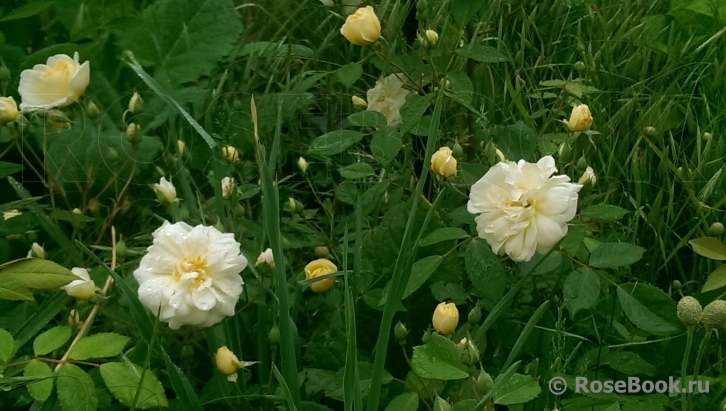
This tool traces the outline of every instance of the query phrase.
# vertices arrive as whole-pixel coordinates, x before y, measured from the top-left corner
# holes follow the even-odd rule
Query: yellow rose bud
[[[437,41],[438,43],[439,36],[437,32],[429,29],[430,30],[426,30],[425,34],[429,45],[432,46],[436,45]]]
[[[297,160],[297,165],[301,172],[305,173],[308,167],[308,164],[304,157],[299,157],[298,162]]]
[[[356,96],[352,96],[352,102],[355,107],[364,108],[365,108],[369,105],[368,104],[363,98]]]
[[[159,182],[154,185],[157,196],[161,202],[170,202],[174,201],[177,197],[176,191],[175,187],[171,181],[166,180],[166,178],[162,177]]]
[[[129,140],[134,140],[135,136],[137,135],[140,129],[140,127],[135,123],[130,123],[129,125],[128,123],[126,130],[126,134]]]
[[[454,303],[447,303],[441,302],[436,308],[433,314],[432,321],[434,329],[441,334],[448,335],[453,333],[458,325],[459,317],[458,309]]]
[[[13,98],[14,97],[0,97],[0,123],[9,122],[14,121],[17,117],[19,113],[17,105]]]
[[[222,374],[229,375],[235,373],[239,369],[241,364],[237,356],[226,346],[221,346],[217,351],[214,356],[215,362],[217,368]]]
[[[588,166],[585,170],[582,175],[578,180],[578,184],[584,185],[588,182],[593,185],[596,183],[597,179],[593,169],[592,168]]]
[[[363,46],[371,44],[377,41],[381,34],[381,27],[380,22],[372,6],[367,6],[358,9],[352,14],[347,17],[345,22],[340,30],[341,34],[353,44]]]
[[[138,93],[134,93],[130,101],[128,106],[128,110],[132,113],[136,113],[142,110],[143,106],[143,101]]]
[[[222,148],[222,152],[223,156],[227,159],[228,162],[233,163],[238,161],[239,159],[239,154],[236,148],[230,145],[229,145]]]
[[[313,279],[328,274],[334,273],[338,271],[337,266],[330,261],[324,258],[320,258],[311,262],[305,266],[304,271],[305,271],[306,279]],[[335,282],[335,278],[331,277],[326,279],[314,282],[309,285],[312,291],[320,293],[326,291],[332,287]]]
[[[275,266],[274,258],[273,253],[271,248],[267,248],[265,251],[261,252],[256,261],[256,265],[265,264],[267,264],[270,268],[274,268]]]
[[[177,140],[178,152],[179,154],[183,156],[184,155],[186,150],[186,146],[184,142],[181,140]]]
[[[45,252],[43,247],[36,242],[34,242],[31,247],[31,248],[28,253],[27,257],[30,258],[36,258],[45,259]]]
[[[570,118],[567,124],[570,130],[574,132],[581,132],[589,130],[593,120],[589,107],[585,104],[581,104],[573,108],[571,114]]]
[[[432,155],[431,162],[431,169],[433,173],[442,177],[449,177],[456,174],[457,162],[453,155],[453,151],[447,147],[442,147],[437,152]]]

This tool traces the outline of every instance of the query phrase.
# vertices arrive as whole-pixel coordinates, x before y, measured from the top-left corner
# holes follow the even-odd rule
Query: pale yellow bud
[[[434,46],[438,42],[439,36],[437,32],[433,30],[429,29],[425,33],[427,41],[430,46]]]
[[[223,156],[227,159],[228,162],[233,163],[238,161],[239,159],[239,154],[236,148],[230,145],[229,145],[222,148],[222,152]]]
[[[589,107],[585,104],[581,104],[573,108],[571,114],[570,118],[567,124],[570,130],[574,132],[583,132],[589,130],[593,120]]]
[[[4,211],[3,214],[3,220],[8,220],[8,219],[22,215],[22,213],[17,209],[9,209],[11,210]]]
[[[235,181],[233,178],[228,177],[224,177],[221,182],[222,195],[224,198],[228,198],[234,194],[236,190],[236,186]]]
[[[578,183],[582,185],[583,185],[588,182],[593,185],[596,183],[597,179],[593,169],[592,168],[588,166],[585,170],[580,178],[579,177]]]
[[[345,22],[340,31],[342,35],[346,37],[351,43],[362,46],[368,45],[374,43],[380,38],[381,32],[381,25],[379,20],[375,13],[374,9],[370,6],[366,6],[358,9],[352,14],[347,17]]]
[[[139,133],[140,127],[135,123],[131,123],[127,125],[126,130],[126,134],[129,139],[130,140],[134,140],[135,136]]]
[[[304,173],[305,173],[308,167],[308,164],[304,157],[299,157],[297,164],[298,168]]]
[[[313,279],[328,274],[334,273],[338,271],[337,266],[330,261],[324,258],[320,258],[311,262],[305,266],[304,271],[305,271],[306,279]],[[317,281],[310,284],[311,290],[318,293],[326,291],[332,287],[335,282],[334,276],[323,280]]]
[[[457,166],[457,160],[454,158],[452,150],[448,147],[442,147],[437,152],[432,155],[430,167],[433,173],[445,178],[456,174]]]
[[[184,155],[186,150],[186,146],[184,142],[181,140],[177,140],[178,151],[179,155]]]
[[[365,108],[369,105],[368,104],[363,98],[353,95],[355,96],[352,96],[352,102],[355,107],[364,108]]]
[[[19,114],[18,107],[16,103],[12,97],[0,97],[0,123],[9,122],[14,121]]]
[[[95,283],[90,278],[88,271],[84,268],[75,267],[70,271],[79,278],[60,288],[65,290],[68,295],[75,298],[83,300],[88,300],[94,296],[96,290]]]
[[[29,258],[33,257],[34,258],[46,259],[45,258],[45,252],[43,247],[36,242],[34,242],[31,247],[27,256]]]
[[[434,329],[441,334],[448,335],[453,333],[458,325],[459,317],[458,309],[454,303],[447,303],[441,302],[436,308],[433,314],[432,321]]]
[[[273,253],[271,248],[267,248],[266,250],[261,253],[260,254],[257,259],[256,264],[257,265],[263,264],[267,264],[270,268],[274,268],[275,267],[275,263]]]
[[[138,93],[134,93],[129,102],[128,110],[132,113],[136,113],[142,110],[143,106],[143,101],[139,94]]]
[[[215,354],[215,363],[217,368],[222,374],[229,375],[235,373],[239,369],[241,364],[237,356],[226,346],[221,346]]]
[[[724,226],[722,223],[718,222],[714,222],[709,228],[709,233],[715,235],[720,235],[724,233]]]
[[[164,177],[162,177],[159,183],[154,184],[155,190],[160,201],[170,202],[174,201],[177,197],[175,186],[169,181]]]
[[[78,208],[74,208],[72,211],[72,213],[79,215],[82,215],[83,214],[81,210]]]

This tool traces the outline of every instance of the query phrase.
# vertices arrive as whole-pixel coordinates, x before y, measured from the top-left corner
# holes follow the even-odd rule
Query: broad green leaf
[[[620,219],[626,215],[629,211],[617,206],[602,203],[600,204],[592,205],[585,208],[580,212],[581,216],[607,221],[615,221]]]
[[[387,125],[387,121],[385,117],[381,113],[376,111],[364,110],[352,114],[347,118],[351,125],[362,127],[376,127],[374,128],[384,127]]]
[[[25,367],[23,373],[24,377],[35,377],[40,379],[36,382],[30,383],[26,386],[32,398],[41,402],[46,400],[50,396],[53,386],[53,372],[48,364],[39,360],[31,360]]]
[[[11,358],[15,351],[15,342],[11,334],[5,330],[0,328],[0,362],[5,363]]]
[[[703,286],[702,292],[712,291],[726,286],[726,265],[722,265],[712,272]]]
[[[21,165],[2,161],[0,161],[0,179],[3,179],[9,175],[16,173],[23,170],[23,168]]]
[[[476,95],[471,78],[465,73],[461,71],[451,71],[446,74],[446,78],[450,83],[450,89],[452,97],[456,100],[467,106],[472,104],[474,96]]]
[[[620,407],[618,402],[615,403],[603,410],[604,411],[620,411]]]
[[[352,205],[355,204],[357,192],[357,187],[355,183],[351,182],[343,182],[345,183],[336,186],[334,190],[335,196],[336,199],[346,204]]]
[[[465,257],[466,270],[469,277],[474,286],[477,295],[481,297],[485,308],[489,311],[503,297],[508,280],[507,274],[498,256],[494,254],[486,242],[481,240],[475,239],[469,243],[466,250]]]
[[[0,21],[8,21],[21,19],[31,17],[36,15],[42,12],[52,5],[54,1],[30,1],[30,2],[14,9],[11,8],[12,11],[1,19]]]
[[[484,1],[466,0],[452,0],[450,7],[450,13],[456,23],[459,27],[464,27],[472,19],[485,3]]]
[[[363,72],[363,68],[361,64],[353,62],[354,63],[349,63],[343,66],[336,72],[338,80],[347,88],[349,88],[362,76]]]
[[[627,316],[634,325],[642,330],[654,335],[663,336],[671,335],[677,332],[681,329],[680,323],[676,315],[676,304],[667,294],[658,288],[647,284],[639,283],[627,283],[619,286],[617,290],[618,297],[623,310]]]
[[[364,192],[362,198],[362,211],[364,215],[366,215],[373,211],[373,210],[380,202],[383,195],[388,189],[391,183],[387,181],[383,181],[377,183]]]
[[[464,57],[470,58],[481,63],[496,63],[505,62],[509,60],[506,56],[493,47],[477,44],[469,44],[456,50],[456,53]]]
[[[531,400],[537,397],[541,391],[541,389],[537,381],[529,375],[524,375],[515,373],[495,392],[494,396],[496,404],[506,405],[521,404]]]
[[[476,406],[478,401],[477,401],[473,399],[469,399],[465,400],[462,400],[454,404],[452,408],[452,411],[469,411],[473,410],[475,406]]]
[[[520,120],[514,124],[503,127],[497,127],[493,128],[492,133],[496,136],[498,144],[501,150],[505,155],[507,159],[515,162],[521,159],[529,160],[534,153],[537,145],[537,135],[535,131]]]
[[[355,163],[340,169],[340,173],[343,178],[348,179],[356,179],[373,176],[375,172],[371,165],[361,162],[359,163]]]
[[[233,0],[160,0],[145,8],[141,16],[143,22],[135,26],[119,39],[121,47],[132,52],[142,64],[155,67],[158,74],[162,72],[175,83],[179,84],[195,80],[213,70],[219,61],[234,49],[243,28]]]
[[[149,370],[145,371],[143,382],[141,380],[142,368],[134,364],[129,364],[118,362],[101,364],[100,369],[101,375],[106,385],[114,396],[125,406],[130,406],[136,394],[137,388],[141,383],[140,393],[136,404],[136,408],[143,409],[158,407],[168,407],[168,402],[162,385],[154,374]]]
[[[564,298],[564,302],[570,313],[574,317],[577,312],[582,309],[588,310],[592,307],[600,293],[600,280],[596,273],[586,267],[581,267],[570,274],[565,281],[563,290]]]
[[[408,281],[402,298],[404,299],[412,294],[422,286],[435,270],[436,270],[443,260],[443,257],[436,255],[426,257],[415,262],[412,267],[411,274]]]
[[[401,132],[406,132],[417,126],[426,111],[430,105],[431,101],[431,95],[421,96],[417,95],[413,95],[408,98],[400,110],[400,113],[402,120],[400,127]]]
[[[343,401],[344,399],[344,390],[345,366],[335,373],[335,378],[324,389],[326,396]],[[357,389],[358,389],[362,398],[365,398],[369,393],[373,366],[371,363],[363,362],[358,362],[359,380]],[[391,382],[393,378],[387,371],[383,370],[382,383],[387,384]]]
[[[437,395],[435,400],[434,403],[433,411],[452,411],[452,408],[450,404],[445,400]]]
[[[421,377],[425,378],[443,380],[453,380],[467,378],[468,374],[465,370],[466,368],[461,361],[460,355],[453,341],[434,332],[430,337],[428,341],[425,345],[414,347],[412,362],[412,370]]]
[[[0,275],[0,299],[19,301],[33,301],[34,299],[30,290],[25,286],[11,277],[7,277]]]
[[[306,46],[295,44],[290,45],[276,42],[263,41],[246,44],[241,50],[240,55],[242,56],[257,55],[254,57],[287,57],[311,59],[314,55],[314,51]]]
[[[419,395],[415,392],[406,392],[396,397],[389,403],[385,409],[385,411],[414,411],[418,410],[419,400]]]
[[[636,353],[627,351],[611,352],[605,359],[604,363],[609,364],[611,368],[627,375],[636,375],[641,374],[651,376],[656,376],[656,367],[646,361]]]
[[[52,289],[59,288],[79,278],[68,269],[58,264],[48,260],[32,258],[19,260],[3,267],[0,271],[0,277],[9,277],[27,287],[33,289]]]
[[[71,363],[65,363],[59,370],[56,381],[58,396],[62,411],[96,411],[98,406],[98,399],[96,393],[96,388],[92,379],[87,373],[77,366]]]
[[[71,337],[71,328],[67,326],[59,326],[50,329],[37,336],[33,343],[33,347],[34,353],[38,356],[47,354],[63,346]]]
[[[444,227],[436,230],[431,233],[420,240],[418,245],[423,247],[445,241],[456,240],[470,237],[463,229],[456,227]]]
[[[384,165],[388,164],[398,153],[401,149],[403,145],[399,132],[392,128],[386,127],[382,127],[373,134],[370,145],[370,149],[371,153],[378,162]]]
[[[360,132],[349,130],[336,130],[317,137],[312,143],[307,154],[312,155],[327,156],[341,153],[342,152],[352,145],[360,142],[363,136]]]
[[[717,239],[710,237],[702,237],[694,240],[690,240],[689,243],[693,248],[694,252],[702,256],[710,259],[723,261],[726,260],[726,245]]]
[[[602,243],[591,252],[589,262],[591,266],[598,268],[616,267],[625,266],[635,263],[641,259],[646,250],[642,247],[630,243],[620,242],[614,243]]]
[[[69,357],[74,360],[84,360],[92,358],[104,358],[119,355],[131,338],[125,336],[113,333],[100,333],[90,336],[84,337],[77,342],[71,350]]]

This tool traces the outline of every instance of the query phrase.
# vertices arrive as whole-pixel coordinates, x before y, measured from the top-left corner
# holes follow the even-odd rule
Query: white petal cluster
[[[376,82],[375,87],[367,91],[367,110],[380,112],[386,117],[388,126],[394,127],[401,122],[400,110],[411,92],[403,88],[404,82],[404,76],[401,74],[392,74]]]
[[[183,222],[172,224],[167,221],[153,233],[153,243],[148,249],[148,253],[142,258],[139,268],[134,271],[134,276],[139,284],[139,300],[155,314],[159,312],[159,319],[168,323],[172,329],[177,329],[183,325],[190,325],[204,327],[210,326],[235,313],[235,306],[242,291],[243,280],[239,274],[246,268],[248,261],[240,252],[240,245],[231,233],[222,233],[213,227],[200,225],[193,227]]]
[[[472,187],[467,208],[470,214],[478,214],[475,219],[479,236],[487,241],[495,253],[506,254],[515,261],[529,261],[536,252],[544,253],[553,247],[568,231],[567,223],[575,216],[579,191],[583,185],[571,183],[569,177],[564,175],[552,176],[557,171],[554,160],[551,156],[545,156],[536,163],[529,163],[521,160],[517,163],[509,161],[496,164],[478,181]]]
[[[60,288],[66,291],[69,296],[84,300],[87,300],[94,296],[96,288],[94,283],[90,278],[88,271],[84,268],[75,267],[70,271],[79,278]]]

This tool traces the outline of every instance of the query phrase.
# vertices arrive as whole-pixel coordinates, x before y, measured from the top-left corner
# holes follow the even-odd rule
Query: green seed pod
[[[583,155],[577,162],[576,165],[577,170],[581,172],[583,172],[587,167],[587,162]]]
[[[722,223],[718,222],[714,222],[709,228],[709,233],[713,235],[720,235],[724,233],[724,226]]]
[[[476,384],[476,388],[481,395],[486,395],[490,391],[494,384],[494,382],[492,378],[487,372],[482,369],[477,379]]]
[[[679,301],[677,307],[677,316],[684,325],[689,326],[697,325],[701,320],[703,310],[701,304],[694,298],[690,296],[686,296]]]
[[[585,63],[581,61],[577,61],[574,65],[574,67],[576,71],[581,72],[585,71],[586,67]]]
[[[458,159],[462,159],[463,157],[464,151],[462,146],[457,142],[455,142],[453,146],[452,153],[453,151],[453,156]]]
[[[722,300],[715,300],[707,305],[703,310],[701,320],[704,325],[705,326],[710,329],[716,329],[726,327],[726,301]]]
[[[564,142],[563,142],[558,149],[558,152],[559,160],[565,162],[569,162],[572,158],[572,149],[568,143]]]
[[[394,330],[394,334],[396,338],[399,342],[405,343],[408,333],[408,331],[405,325],[400,321],[398,321],[398,322],[395,326]]]
[[[643,129],[643,134],[649,137],[655,137],[657,133],[657,131],[655,127],[651,126],[648,126]]]
[[[276,345],[279,343],[280,339],[280,331],[277,325],[273,325],[268,334],[268,340],[271,344]]]
[[[678,280],[674,280],[672,283],[672,285],[673,289],[678,290],[679,290],[683,288],[682,283]]]
[[[319,258],[327,258],[329,255],[329,249],[325,246],[319,246],[315,247],[314,252],[315,256]]]
[[[123,259],[127,254],[128,250],[125,242],[122,237],[116,245],[116,253],[119,258]]]

